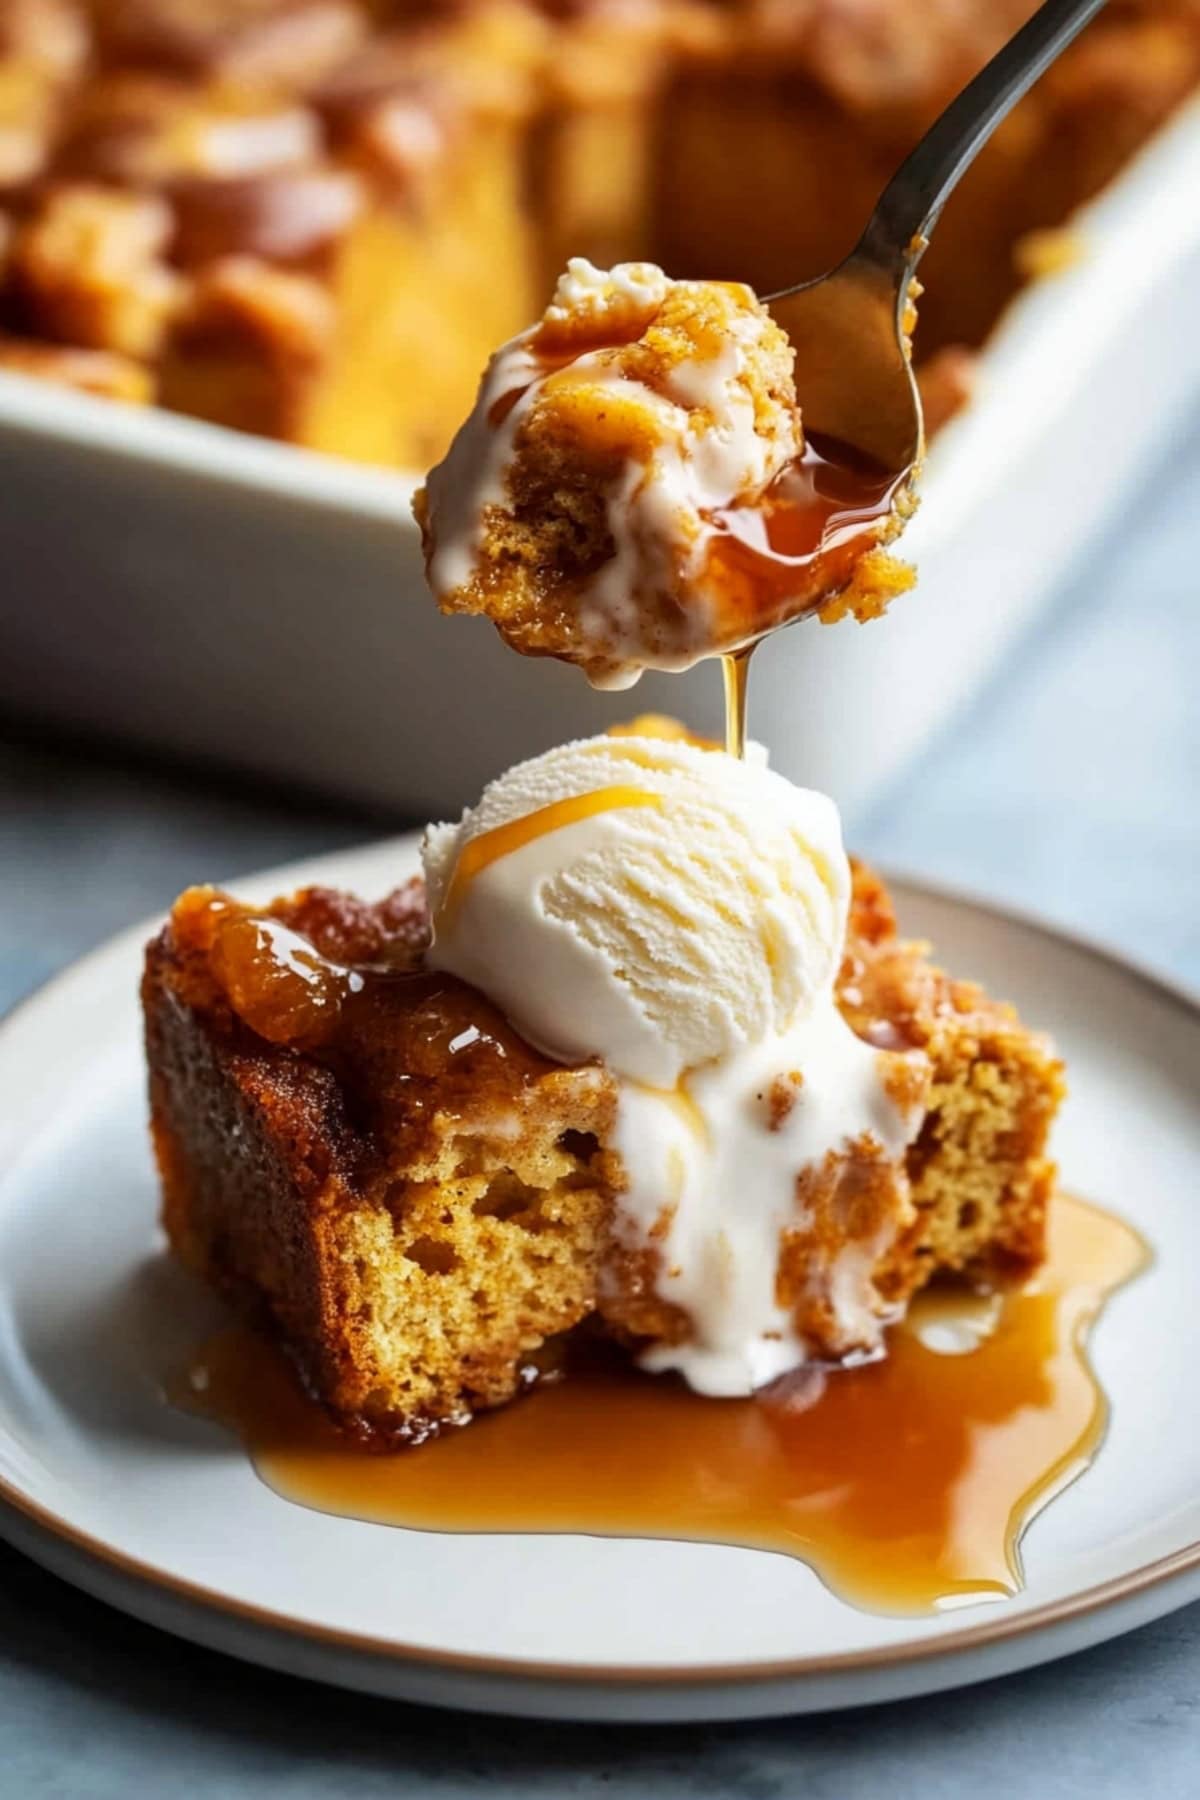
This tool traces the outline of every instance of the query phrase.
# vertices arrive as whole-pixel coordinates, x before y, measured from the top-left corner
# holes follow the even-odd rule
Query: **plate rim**
[[[985,1651],[1019,1638],[1034,1638],[1152,1592],[1200,1567],[1200,1538],[1128,1572],[1022,1612],[991,1616],[949,1632],[866,1649],[724,1664],[629,1664],[552,1661],[440,1649],[327,1625],[275,1611],[161,1569],[83,1530],[0,1474],[0,1536],[28,1555],[27,1528],[56,1556],[48,1566],[76,1586],[84,1586],[75,1559],[118,1581],[118,1589],[167,1597],[170,1606],[196,1607],[217,1625],[246,1626],[269,1637],[353,1655],[389,1667],[554,1684],[555,1690],[642,1687],[657,1690],[736,1688],[883,1674]],[[1035,933],[1128,976],[1200,1024],[1200,989],[1090,934],[1063,925],[1035,909],[982,895],[963,885],[915,874],[891,864],[879,866],[886,884],[916,896],[970,910]],[[158,913],[115,934],[53,973],[0,1016],[0,1034],[6,1035],[30,1011],[50,1000],[59,986],[159,929],[164,914]],[[247,882],[320,880],[323,870],[388,844],[409,854],[422,834],[416,830],[231,880]],[[113,1600],[107,1581],[100,1597],[127,1611],[138,1611],[123,1598]],[[219,1644],[220,1649],[242,1655],[234,1645]],[[178,1633],[174,1623],[152,1620]]]

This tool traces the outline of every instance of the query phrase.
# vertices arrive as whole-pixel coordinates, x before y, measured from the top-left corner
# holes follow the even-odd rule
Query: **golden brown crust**
[[[143,990],[153,1126],[169,1240],[188,1265],[273,1320],[315,1391],[347,1427],[368,1441],[407,1441],[508,1399],[536,1373],[549,1341],[596,1313],[622,1339],[681,1337],[687,1322],[656,1297],[653,1252],[632,1255],[613,1241],[609,1225],[621,1168],[609,1150],[616,1103],[614,1083],[599,1066],[560,1067],[527,1046],[476,991],[423,969],[424,899],[416,882],[375,907],[327,890],[308,890],[255,915],[211,890],[190,890],[148,950]],[[1053,1170],[1045,1155],[1046,1134],[1062,1090],[1061,1066],[1008,1009],[932,967],[922,948],[899,941],[883,884],[860,867],[840,992],[847,1020],[882,1051],[898,1103],[927,1109],[904,1170],[889,1167],[871,1141],[801,1177],[804,1222],[783,1247],[779,1294],[810,1341],[841,1354],[827,1277],[832,1256],[850,1240],[871,1253],[864,1267],[886,1307],[899,1304],[938,1269],[995,1270],[1038,1261]],[[362,970],[364,985],[314,1023],[310,983],[293,981],[296,945],[328,971]],[[267,972],[243,959],[247,929],[264,920],[302,936],[277,945]]]

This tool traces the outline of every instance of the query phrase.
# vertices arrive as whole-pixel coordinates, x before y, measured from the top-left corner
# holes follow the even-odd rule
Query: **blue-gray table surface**
[[[1145,1788],[1161,1800],[1200,1794],[1200,1605],[1058,1665],[929,1700],[806,1720],[690,1728],[552,1726],[445,1714],[327,1691],[224,1660],[123,1618],[0,1547],[0,1797],[118,1800],[142,1791],[158,1800],[328,1800],[344,1795],[575,1797],[851,1800],[877,1793],[955,1800],[971,1787],[980,1795],[1123,1797]],[[1194,536],[1200,513],[1200,430],[1176,441],[1140,502],[931,751],[864,815],[847,821],[851,843],[875,859],[1007,899],[1124,946],[1173,975],[1200,982],[1200,806],[1200,630]],[[109,932],[164,905],[197,874],[227,874],[361,841],[384,823],[193,774],[152,769],[91,750],[19,742],[0,747],[0,1006],[8,1004]]]

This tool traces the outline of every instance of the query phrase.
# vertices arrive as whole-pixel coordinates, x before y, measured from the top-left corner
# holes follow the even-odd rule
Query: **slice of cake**
[[[258,916],[208,889],[186,892],[148,952],[144,990],[154,1143],[163,1184],[165,1228],[177,1255],[279,1331],[313,1391],[354,1431],[406,1441],[510,1399],[533,1374],[540,1348],[591,1313],[614,1182],[606,1144],[616,1110],[614,1085],[597,1066],[561,1068],[522,1042],[485,998],[461,983],[424,971],[418,943],[427,917],[419,883],[373,907],[327,890],[308,890]],[[314,986],[325,983],[325,1036],[312,1031]],[[353,971],[361,972],[362,988],[347,1007]]]
[[[255,912],[208,888],[188,891],[148,950],[143,988],[153,1125],[168,1237],[179,1256],[277,1330],[315,1393],[350,1430],[382,1443],[412,1441],[509,1399],[557,1358],[561,1338],[587,1322],[616,1336],[650,1369],[674,1369],[704,1393],[745,1393],[804,1363],[879,1353],[888,1319],[939,1269],[985,1277],[1038,1262],[1053,1174],[1045,1139],[1063,1087],[1053,1052],[1006,1008],[936,969],[923,946],[901,941],[880,881],[844,862],[831,805],[749,765],[677,740],[633,736],[574,745],[510,772],[459,825],[430,834],[427,875],[377,905],[314,889]],[[483,970],[491,998],[453,966]]]

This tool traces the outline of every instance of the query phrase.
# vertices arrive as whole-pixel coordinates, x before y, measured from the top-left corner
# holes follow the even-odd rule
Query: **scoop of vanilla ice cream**
[[[621,1170],[612,1220],[613,1242],[644,1260],[655,1296],[687,1330],[652,1328],[640,1354],[645,1367],[677,1370],[696,1390],[713,1395],[746,1394],[804,1362],[812,1348],[796,1309],[806,1294],[823,1321],[818,1351],[877,1348],[884,1306],[872,1279],[880,1257],[909,1217],[902,1151],[919,1125],[919,1112],[891,1099],[875,1049],[855,1036],[839,1011],[834,990],[849,908],[850,874],[833,802],[773,774],[760,753],[743,762],[685,741],[633,734],[574,742],[514,768],[492,784],[458,824],[431,828],[423,851],[434,930],[431,962],[484,990],[527,1038],[563,1061],[602,1057],[617,1080],[618,1102],[612,1142]],[[838,1167],[887,1173],[872,1203],[846,1215],[844,1241],[827,1240],[800,1183],[805,1170],[836,1180]],[[781,1292],[784,1244],[811,1237],[807,1273]]]
[[[767,768],[763,756],[743,761],[684,742],[634,737],[572,742],[514,768],[493,782],[460,822],[431,828],[423,852],[434,930],[431,963],[483,989],[530,1041],[562,1060],[601,1056],[616,1074],[653,1088],[672,1088],[686,1072],[782,1034],[831,993],[844,938],[851,883],[836,808],[826,796],[796,787]]]

